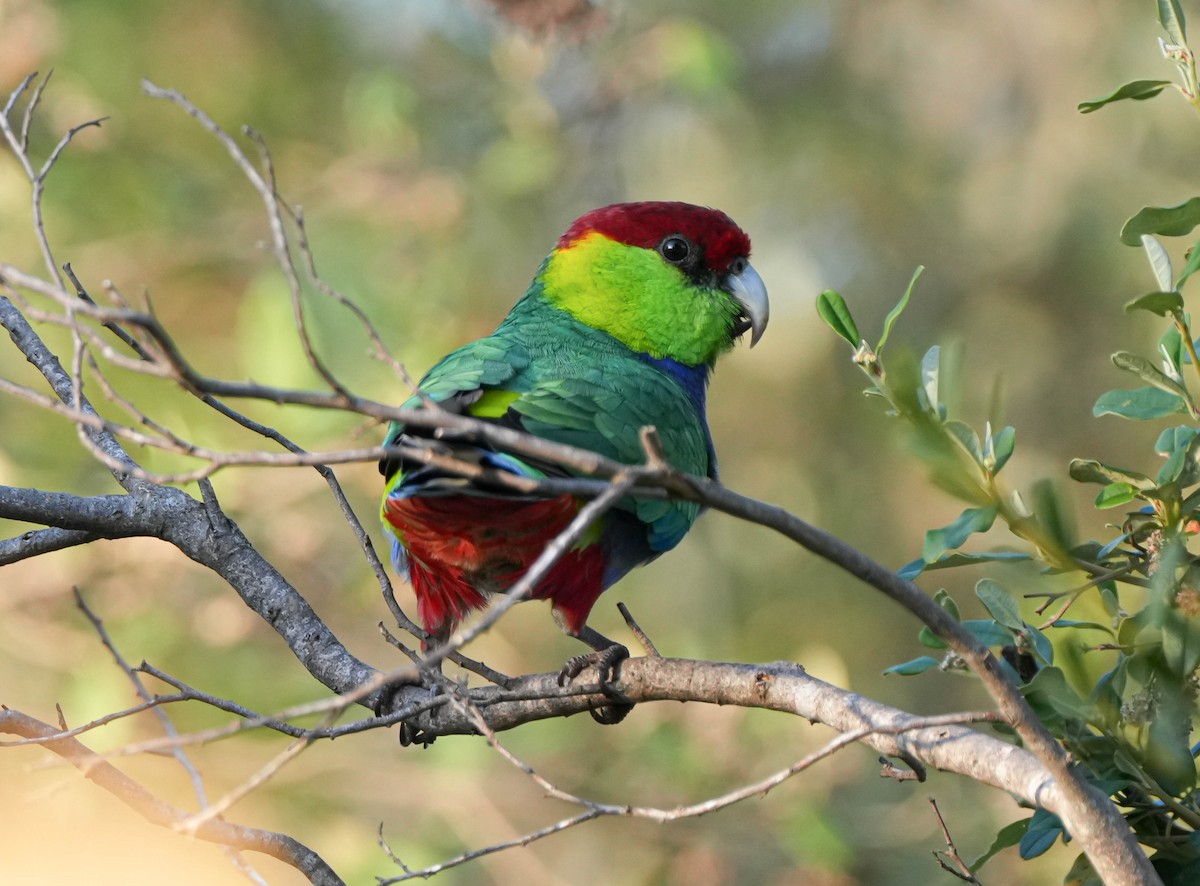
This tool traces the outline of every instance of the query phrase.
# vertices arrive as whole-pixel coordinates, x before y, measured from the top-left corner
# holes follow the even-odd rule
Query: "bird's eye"
[[[692,250],[691,244],[685,238],[677,236],[667,237],[660,245],[659,251],[666,260],[673,264],[681,264],[688,258]]]

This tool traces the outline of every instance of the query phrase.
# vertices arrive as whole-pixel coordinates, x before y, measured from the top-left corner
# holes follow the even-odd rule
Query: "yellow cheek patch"
[[[690,366],[709,363],[731,346],[730,330],[738,309],[735,302],[725,291],[696,286],[676,268],[668,265],[655,250],[618,243],[595,231],[551,255],[542,273],[543,292],[550,301],[584,323],[608,333],[634,350],[657,359],[670,358]]]

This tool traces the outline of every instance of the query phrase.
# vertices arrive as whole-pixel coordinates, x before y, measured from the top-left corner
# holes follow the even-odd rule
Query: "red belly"
[[[473,609],[485,607],[488,594],[505,592],[523,575],[550,542],[567,527],[579,510],[579,501],[571,496],[532,501],[474,496],[418,496],[386,502],[384,514],[409,552],[410,579],[418,601],[418,614],[424,628],[434,635],[448,632]],[[533,598],[551,599],[572,633],[580,631],[603,587],[604,558],[598,544],[590,543],[570,549],[534,589]]]

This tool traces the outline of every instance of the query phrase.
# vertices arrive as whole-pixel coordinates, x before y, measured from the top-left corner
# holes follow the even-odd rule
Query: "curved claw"
[[[598,707],[589,708],[589,712],[595,721],[604,725],[614,725],[622,721],[635,704],[612,684],[617,677],[620,662],[630,657],[629,650],[623,645],[615,643],[608,647],[572,657],[564,665],[558,676],[559,686],[565,686],[590,666],[596,666],[600,691],[614,703]]]
[[[407,721],[401,721],[398,735],[400,746],[405,747],[419,743],[422,747],[427,748],[435,741],[437,736],[426,734],[417,724]],[[433,697],[441,693],[441,688],[435,684],[428,687],[429,696]],[[376,712],[377,716],[381,713],[377,705]]]
[[[591,665],[596,667],[600,685],[606,695],[616,691],[611,684],[616,675],[617,666],[622,661],[630,657],[629,650],[623,645],[615,643],[608,647],[572,657],[565,663],[558,676],[559,686],[565,686]]]
[[[593,720],[602,725],[615,725],[623,721],[634,707],[634,702],[615,702],[612,704],[589,708],[589,713]]]

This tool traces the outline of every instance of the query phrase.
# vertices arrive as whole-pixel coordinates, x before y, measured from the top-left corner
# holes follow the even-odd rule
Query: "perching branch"
[[[883,753],[990,784],[1059,815],[1107,883],[1155,882],[1156,877],[1116,807],[1082,779],[987,648],[918,588],[839,540],[779,508],[741,496],[712,481],[685,476],[657,457],[647,434],[647,464],[632,466],[481,421],[432,409],[402,410],[352,393],[335,378],[311,347],[286,222],[289,216],[303,235],[302,215],[287,208],[277,194],[269,154],[263,150],[261,172],[214,121],[177,93],[146,84],[146,92],[181,106],[219,140],[265,202],[277,264],[288,282],[295,322],[309,361],[330,390],[298,391],[208,377],[196,371],[152,312],[105,307],[63,288],[43,226],[40,204],[48,173],[79,127],[67,134],[38,171],[28,158],[26,130],[18,136],[8,119],[28,80],[5,106],[3,131],[33,186],[33,222],[47,263],[48,281],[0,261],[0,320],[19,352],[42,373],[56,400],[4,380],[4,391],[64,415],[126,494],[89,497],[0,486],[0,516],[44,527],[0,543],[0,564],[101,538],[158,537],[222,578],[283,639],[299,662],[336,695],[319,708],[332,715],[353,704],[384,708],[380,724],[401,719],[427,737],[498,732],[538,720],[582,712],[606,700],[596,687],[559,687],[552,674],[522,677],[468,691],[462,704],[428,698],[416,666],[380,670],[354,657],[294,588],[223,511],[210,484],[202,483],[200,501],[140,468],[120,440],[167,449],[205,463],[191,478],[204,478],[220,467],[288,461],[321,469],[388,598],[391,586],[327,464],[379,457],[380,448],[314,455],[260,425],[256,427],[287,453],[222,453],[181,439],[102,382],[101,389],[149,433],[102,417],[82,391],[86,371],[104,378],[93,352],[122,367],[166,379],[248,428],[256,425],[220,400],[232,397],[347,412],[435,429],[440,435],[474,439],[567,467],[582,479],[533,484],[591,498],[570,527],[552,543],[529,574],[475,626],[456,635],[443,653],[456,653],[518,601],[604,510],[626,495],[675,496],[771,528],[878,589],[927,624],[975,672],[1028,751],[960,725],[935,724],[817,681],[790,665],[739,665],[652,657],[627,661],[622,665],[620,689],[632,702],[695,701],[779,710],[834,726],[846,742],[861,740]],[[26,293],[57,306],[61,313],[37,315],[70,329],[74,344],[69,372],[28,322],[37,313],[19,306]],[[15,712],[3,712],[0,728],[40,738],[54,752],[92,766],[94,755],[76,741]],[[160,818],[179,823],[178,810],[163,810],[129,787],[108,763],[92,767]],[[120,329],[136,344],[136,359],[116,353],[89,324]],[[212,819],[192,819],[199,835],[223,824]],[[304,734],[293,747],[308,747],[313,738]],[[438,458],[405,450],[405,457]],[[184,737],[167,737],[178,748]]]

